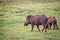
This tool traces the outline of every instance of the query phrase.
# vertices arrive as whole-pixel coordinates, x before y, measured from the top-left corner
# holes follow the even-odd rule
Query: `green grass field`
[[[25,3],[21,4],[17,4],[11,5],[13,4],[7,5],[3,6],[5,7],[0,7],[0,14],[4,14],[4,16],[0,16],[0,40],[60,40],[60,4],[58,3],[33,3],[35,4],[30,3],[26,4]],[[58,24],[59,30],[53,30],[53,25],[51,30],[47,30],[47,32],[43,32],[41,31],[39,33],[35,25],[34,30],[33,32],[30,32],[31,28],[31,25],[30,25],[25,28],[24,23],[25,19],[27,15],[40,15],[38,14],[43,14],[47,16],[47,17],[51,16],[55,16],[57,19],[58,20]],[[41,25],[40,28],[42,30],[43,27]]]

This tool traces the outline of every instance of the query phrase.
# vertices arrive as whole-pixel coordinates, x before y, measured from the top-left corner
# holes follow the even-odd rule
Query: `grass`
[[[60,11],[60,4],[58,3],[33,3],[35,4],[30,3],[28,4],[19,4],[17,7],[17,4],[13,5],[7,5],[3,7],[0,8],[0,14],[4,14],[4,16],[0,16],[0,40],[60,40],[60,13],[59,15]],[[30,33],[31,25],[27,26],[27,28],[25,28],[24,23],[25,19],[27,15],[36,15],[37,14],[44,14],[48,17],[51,16],[55,16],[57,18],[58,22],[59,30],[53,30],[53,26],[51,30],[47,30],[47,32],[43,32],[41,31],[39,33],[37,29],[35,25],[34,30],[35,31],[31,32]],[[43,27],[41,25],[40,28],[42,30]]]

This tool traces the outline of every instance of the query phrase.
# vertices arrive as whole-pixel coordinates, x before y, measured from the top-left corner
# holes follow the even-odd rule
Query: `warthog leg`
[[[38,31],[40,31],[39,26],[38,24],[37,27]]]

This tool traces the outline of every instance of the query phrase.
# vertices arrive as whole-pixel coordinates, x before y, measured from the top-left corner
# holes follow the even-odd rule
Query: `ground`
[[[60,40],[60,13],[59,15],[60,11],[60,4],[58,3],[33,3],[35,4],[31,3],[27,3],[29,4],[21,4],[17,5],[19,4],[9,5],[5,5],[4,7],[0,7],[0,14],[5,14],[2,16],[0,16],[0,40]],[[47,17],[51,16],[55,16],[57,18],[58,22],[58,24],[59,30],[54,29],[56,30],[54,30],[52,25],[52,29],[51,30],[47,30],[47,32],[42,32],[42,31],[39,32],[36,27],[35,25],[34,30],[33,32],[29,31],[31,30],[31,25],[27,26],[24,26],[24,22],[26,18],[27,15],[38,15],[39,14],[43,14],[47,16]],[[43,26],[40,26],[41,31],[42,30]],[[26,28],[25,29],[25,27],[26,27]]]

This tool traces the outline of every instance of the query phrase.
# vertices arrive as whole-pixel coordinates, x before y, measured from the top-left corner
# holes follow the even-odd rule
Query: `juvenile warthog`
[[[55,17],[56,16],[50,16],[48,19],[47,24],[49,27],[50,30],[52,25],[54,26],[54,30],[56,26],[57,30],[58,29],[57,20]]]

